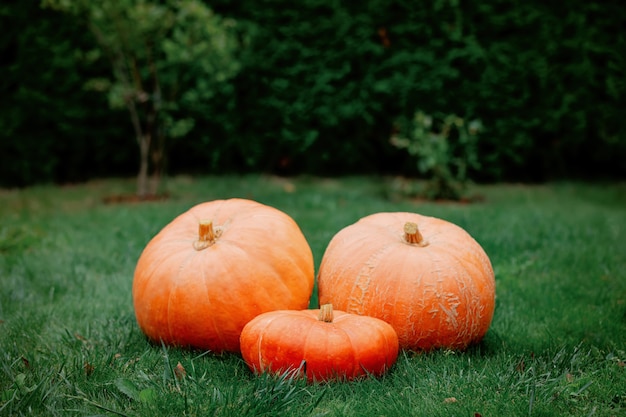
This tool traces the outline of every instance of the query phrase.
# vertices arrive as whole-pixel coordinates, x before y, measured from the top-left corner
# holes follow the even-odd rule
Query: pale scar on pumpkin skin
[[[370,256],[361,269],[358,274],[348,302],[349,310],[361,315],[364,314],[363,305],[365,298],[368,294],[371,283],[371,272],[377,268],[381,260],[388,251],[392,249],[392,245],[388,245],[381,248]]]

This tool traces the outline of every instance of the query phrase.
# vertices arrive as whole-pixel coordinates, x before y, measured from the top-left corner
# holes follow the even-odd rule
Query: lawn
[[[471,204],[439,203],[389,198],[387,179],[362,177],[337,179],[303,178],[290,179],[262,176],[171,178],[165,185],[170,198],[157,202],[104,204],[105,197],[133,191],[133,180],[105,180],[64,187],[45,186],[0,192],[0,415],[249,416],[618,416],[626,413],[626,183],[599,184],[567,183],[477,186],[471,191],[482,198]],[[131,295],[134,266],[144,246],[166,223],[198,202],[231,197],[250,198],[283,210],[297,221],[311,246],[317,267],[329,241],[336,232],[366,215],[382,211],[410,211],[446,219],[466,229],[484,248],[495,267],[497,300],[493,323],[483,342],[463,352],[441,351],[419,354],[402,351],[395,366],[385,376],[350,382],[311,385],[287,377],[252,376],[239,356],[169,348],[148,343],[135,323]],[[315,293],[310,306],[318,305]]]

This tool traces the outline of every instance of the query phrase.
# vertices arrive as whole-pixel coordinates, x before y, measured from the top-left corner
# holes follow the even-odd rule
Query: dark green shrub
[[[358,3],[311,0],[295,3],[282,0],[228,2],[224,0],[210,3],[219,12],[246,23],[252,30],[251,42],[245,50],[244,68],[233,85],[233,95],[218,100],[208,132],[228,132],[228,139],[215,144],[222,151],[217,163],[227,165],[239,162],[248,169],[277,170],[287,164],[286,171],[325,173],[368,171],[419,174],[414,163],[388,144],[394,120],[412,117],[416,108],[432,115],[443,108],[447,112],[484,120],[485,126],[478,145],[481,167],[468,169],[468,177],[480,180],[540,180],[560,175],[586,175],[598,171],[625,172],[618,160],[626,155],[624,129],[619,121],[624,104],[623,57],[618,48],[626,48],[617,28],[623,20],[616,1],[599,4],[576,2],[566,6],[531,2],[515,4],[499,0],[490,0],[476,4],[446,0],[430,2],[369,1]]]
[[[130,124],[117,113],[109,110],[106,102],[97,94],[83,88],[85,81],[107,68],[80,52],[80,48],[90,43],[80,26],[63,16],[40,8],[39,1],[30,0],[0,7],[0,25],[3,29],[0,38],[0,52],[3,62],[0,66],[0,174],[0,186],[23,186],[45,182],[73,182],[101,176],[134,174],[135,154],[133,146],[125,147],[124,135],[130,134]]]
[[[206,3],[219,14],[238,21],[241,71],[231,82],[219,86],[213,97],[191,107],[179,102],[178,114],[195,120],[194,128],[187,136],[168,145],[169,172],[223,172],[260,171],[325,174],[365,172],[421,174],[411,156],[388,143],[395,120],[410,119],[417,108],[432,116],[441,111],[485,122],[477,148],[481,167],[468,166],[467,177],[479,181],[509,180],[524,181],[563,177],[626,176],[626,128],[622,120],[626,103],[625,18],[621,1],[556,3],[489,0],[475,4],[453,0],[414,2],[371,0],[359,3],[313,0],[292,3],[285,0],[239,1],[218,0]],[[70,23],[37,10],[39,1],[30,0],[0,7],[1,24],[0,51],[8,64],[0,67],[0,92],[7,100],[0,101],[0,172],[3,182],[21,183],[133,174],[137,153],[132,143],[125,145],[117,139],[129,136],[129,123],[114,112],[106,114],[106,104],[82,88],[84,80],[106,75],[106,62],[81,60],[75,53],[88,39]],[[70,150],[72,164],[61,163],[60,153]]]
[[[445,199],[460,200],[464,195],[469,179],[468,172],[470,168],[476,169],[480,167],[477,150],[478,136],[483,124],[478,120],[467,121],[453,114],[431,116],[419,110],[413,118],[400,124],[399,133],[391,137],[391,143],[396,147],[407,150],[415,163],[420,174],[427,178],[425,186],[420,190],[416,190],[417,194],[430,199]]]

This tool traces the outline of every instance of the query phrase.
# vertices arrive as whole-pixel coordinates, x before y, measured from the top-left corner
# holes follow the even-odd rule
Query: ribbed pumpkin
[[[317,310],[287,311],[273,311],[258,316],[245,326],[241,335],[241,354],[252,371],[257,373],[268,372],[277,373],[290,371],[306,377],[309,381],[326,381],[336,379],[351,379],[369,374],[380,375],[390,368],[396,361],[399,349],[397,335],[390,325],[379,319],[334,311],[330,303]]]
[[[133,283],[132,293],[137,323],[150,340],[173,345],[194,347],[218,352],[225,351],[239,352],[239,337],[244,325],[259,314],[274,310],[307,308],[314,284],[314,269],[312,252],[300,229],[291,217],[279,210],[253,201],[242,199],[229,199],[202,203],[183,213],[162,229],[146,246],[137,263]]]
[[[482,248],[465,230],[447,221],[414,213],[376,213],[365,217],[337,233],[328,245],[320,265],[318,280],[320,303],[331,303],[338,309],[351,313],[377,317],[391,324],[398,334],[401,348],[419,351],[439,348],[462,349],[482,339],[490,326],[495,306],[495,279],[490,260]]]

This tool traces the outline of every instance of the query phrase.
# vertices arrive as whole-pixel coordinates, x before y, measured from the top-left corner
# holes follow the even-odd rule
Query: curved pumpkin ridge
[[[474,319],[474,323],[477,333],[474,333],[474,342],[483,337],[488,331],[492,321],[495,307],[495,302],[490,302],[493,298],[495,294],[495,280],[487,279],[494,276],[493,269],[485,252],[478,254],[475,259],[481,263],[472,262],[468,264],[476,270],[469,272],[469,265],[465,270],[465,272],[475,278],[479,276],[482,280],[475,279],[471,280],[473,292],[476,296],[472,303],[468,304],[470,308],[469,315]],[[471,312],[477,312],[472,315]]]
[[[480,323],[474,315],[470,314],[473,307],[477,304],[482,308],[482,302],[481,292],[476,286],[472,276],[465,266],[469,263],[473,266],[473,260],[477,255],[478,251],[472,251],[470,255],[464,258],[457,254],[467,252],[467,248],[453,244],[451,245],[449,235],[454,233],[440,234],[446,236],[445,244],[440,244],[438,237],[440,233],[429,234],[429,239],[435,251],[428,252],[432,265],[429,270],[434,271],[437,277],[435,282],[440,284],[433,287],[435,299],[437,303],[432,310],[434,322],[430,324],[432,330],[417,340],[429,339],[434,332],[435,328],[439,329],[438,335],[429,345],[420,347],[429,349],[435,347],[447,346],[466,347],[468,335],[473,342],[479,335]],[[446,265],[445,268],[436,265]],[[420,345],[419,340],[415,345]],[[460,262],[464,260],[469,262]]]
[[[276,276],[278,272],[282,272],[281,279],[275,280],[272,284],[272,288],[266,288],[267,291],[274,294],[279,291],[284,295],[283,300],[287,302],[284,308],[303,309],[309,305],[294,305],[295,298],[292,290],[297,286],[299,291],[310,293],[312,287],[301,285],[299,281],[295,281],[291,278],[300,274],[305,274],[314,277],[313,271],[305,270],[304,265],[307,261],[301,258],[281,257],[273,256],[273,252],[278,249],[272,244],[272,236],[268,236],[268,244],[262,247],[258,247],[254,254],[248,252],[246,255],[258,266],[258,258],[264,259],[269,256],[273,259],[280,259],[280,262],[264,263],[268,271],[267,276]],[[251,217],[266,217],[271,220],[274,220],[270,216],[257,214]],[[299,274],[285,274],[284,271],[293,271]]]
[[[444,314],[444,321],[448,323],[449,327],[456,328],[459,326],[458,316],[459,317],[458,308],[461,304],[457,294],[453,291],[449,291],[450,280],[458,287],[459,281],[458,271],[453,267],[449,265],[449,259],[441,251],[436,254],[439,256],[433,256],[433,260],[437,274],[437,293],[437,297],[440,301],[439,306]]]
[[[333,322],[326,323],[320,322],[316,317],[309,328],[308,333],[303,346],[304,358],[313,358],[313,363],[307,363],[306,367],[307,375],[309,379],[327,380],[336,378],[351,377],[355,376],[354,362],[355,364],[354,348],[352,341],[343,328],[334,323],[337,315],[335,311]],[[333,367],[339,369],[341,373],[331,372]],[[336,346],[341,346],[342,350],[337,353]],[[327,326],[331,329],[323,328]],[[323,345],[320,341],[324,341]]]
[[[160,330],[168,327],[167,312],[155,312],[146,310],[160,297],[167,298],[171,292],[171,281],[162,282],[157,279],[157,271],[162,270],[161,264],[166,260],[153,254],[152,248],[148,248],[147,256],[142,258],[150,262],[149,267],[141,274],[142,280],[136,290],[141,293],[150,294],[150,303],[142,303],[142,308],[139,312],[145,320],[140,320],[146,327],[146,333],[152,341],[171,340],[171,335],[163,335]]]
[[[451,247],[447,251],[449,257],[455,261],[457,274],[463,275],[463,279],[457,279],[458,293],[466,295],[465,306],[465,329],[471,343],[475,342],[477,338],[484,336],[488,329],[493,315],[493,310],[486,311],[485,307],[495,290],[493,285],[486,279],[480,281],[476,278],[486,277],[493,273],[490,267],[488,270],[481,268],[473,261],[484,256],[477,251],[471,255],[469,260],[465,257],[457,256]],[[484,317],[490,316],[489,322],[485,322]],[[458,340],[464,340],[466,335],[461,335]],[[461,283],[466,287],[461,290]],[[482,267],[487,266],[487,264],[481,264]]]
[[[170,291],[170,298],[167,306],[168,316],[168,327],[171,340],[180,338],[172,327],[175,323],[180,324],[181,322],[173,318],[177,315],[184,314],[179,308],[180,303],[175,301],[176,289],[180,287],[191,287],[197,284],[201,286],[203,297],[201,305],[203,311],[208,312],[203,317],[193,318],[192,322],[204,323],[209,322],[213,331],[201,335],[198,329],[191,331],[192,338],[187,341],[190,345],[210,349],[216,344],[210,340],[218,340],[220,346],[228,346],[230,350],[235,349],[232,343],[228,343],[218,324],[216,316],[216,308],[211,296],[211,285],[217,276],[224,276],[229,273],[228,264],[230,260],[228,256],[219,256],[219,262],[215,262],[218,257],[206,251],[217,250],[225,252],[223,248],[214,245],[224,245],[226,240],[219,236],[214,244],[199,250],[190,252],[186,260],[181,265],[177,272],[175,281],[177,285],[173,286]],[[184,218],[189,225],[185,230],[198,230],[199,223],[208,219],[212,221],[214,228],[223,232],[232,219],[231,217],[224,218],[218,214],[227,204],[223,199],[213,210],[203,212],[202,205],[197,209],[192,208],[191,215]],[[185,244],[194,245],[198,238],[197,232],[195,232],[192,239],[186,239]],[[185,273],[187,267],[193,268],[193,273]],[[181,282],[180,276],[188,278],[186,282]],[[188,277],[194,277],[190,281]],[[198,327],[204,327],[200,323]]]
[[[213,330],[214,339],[219,340],[219,346],[230,346],[221,330],[214,313],[215,308],[213,300],[211,296],[211,285],[214,277],[223,275],[228,273],[229,269],[225,267],[225,263],[229,261],[226,256],[220,256],[219,262],[214,262],[216,257],[205,251],[216,250],[225,251],[219,247],[211,248],[214,245],[223,245],[227,239],[223,239],[221,235],[227,230],[232,221],[232,215],[229,214],[228,206],[232,205],[236,201],[222,200],[195,205],[187,212],[191,215],[188,216],[189,230],[197,230],[200,223],[207,220],[211,221],[215,230],[220,230],[220,234],[212,245],[193,252],[190,256],[190,262],[194,259],[198,265],[194,266],[201,274],[199,281],[202,282],[204,298],[202,304],[204,310],[209,312],[205,316],[197,319],[200,321],[209,321]],[[208,333],[204,338],[199,335],[193,335],[200,339],[205,348],[209,348],[206,341],[212,339]],[[197,233],[194,233],[193,245],[198,238]],[[228,214],[222,216],[223,210]],[[175,323],[175,320],[170,320],[169,323]],[[179,272],[183,273],[183,266]],[[216,272],[217,269],[221,269],[221,272]],[[208,210],[204,209],[207,207],[211,208]],[[191,274],[186,274],[183,276],[188,276]],[[199,343],[193,343],[195,346]],[[168,312],[170,307],[168,304]]]
[[[198,274],[205,274],[204,270],[197,266],[202,263],[203,257],[198,253],[194,253],[187,256],[172,279],[168,280],[171,284],[169,289],[166,307],[166,312],[168,323],[168,331],[169,341],[178,340],[177,344],[190,345],[209,348],[206,344],[206,340],[210,333],[200,334],[197,327],[202,327],[202,322],[209,320],[213,323],[214,335],[219,336],[212,315],[203,314],[201,318],[182,320],[178,318],[187,316],[186,311],[191,309],[193,304],[193,310],[205,310],[206,306],[212,303],[204,297],[209,293],[206,284],[202,279],[197,279]],[[193,268],[194,274],[185,273],[189,268]],[[197,299],[202,296],[201,305],[196,305]],[[196,288],[195,292],[189,288]]]
[[[432,268],[439,277],[436,281],[445,285],[439,287],[436,294],[439,301],[437,310],[441,313],[439,328],[444,330],[447,326],[448,331],[441,334],[433,341],[433,347],[447,346],[454,345],[460,347],[466,347],[467,335],[473,341],[480,335],[480,319],[472,314],[472,309],[478,305],[479,309],[483,308],[483,302],[482,292],[477,286],[468,268],[475,269],[475,259],[484,257],[482,250],[478,245],[469,252],[466,246],[455,244],[460,239],[470,239],[475,242],[465,230],[453,224],[448,224],[441,219],[430,218],[425,223],[422,228],[430,243],[436,251],[428,252],[433,264]],[[481,278],[487,271],[479,269]],[[444,269],[435,265],[450,265]],[[469,253],[464,257],[458,255],[463,253]],[[443,235],[444,241],[439,240]],[[456,239],[450,236],[459,236]]]
[[[277,237],[272,235],[266,236],[267,245],[255,248],[254,252],[250,251],[250,246],[244,249],[246,236],[242,229],[237,229],[235,235],[231,234],[226,239],[224,235],[221,243],[236,246],[246,258],[250,259],[249,265],[255,265],[255,275],[270,276],[276,276],[278,272],[283,272],[280,280],[274,280],[271,288],[265,289],[274,294],[278,291],[290,298],[284,308],[304,309],[309,305],[295,305],[294,301],[298,298],[293,293],[293,287],[299,287],[297,291],[307,293],[307,300],[312,292],[314,276],[313,265],[309,268],[307,259],[303,257],[299,258],[281,258],[273,255],[274,250],[281,250],[272,245],[272,239]],[[276,230],[288,230],[281,226],[288,223],[302,233],[298,225],[287,215],[283,213],[281,217],[268,214],[260,214],[251,209],[246,213],[238,213],[241,223],[253,219],[260,220],[252,224],[258,224],[259,228],[249,229],[252,234],[267,234],[267,228],[273,224]],[[299,280],[291,280],[300,274],[284,274],[284,270],[295,271],[313,278],[306,286]],[[272,259],[281,259],[281,263],[275,262],[271,263],[259,262],[258,259],[264,259],[268,256]],[[278,240],[289,241],[294,237],[291,233],[287,233]],[[265,268],[266,273],[260,274],[261,268]],[[305,240],[304,235],[296,237]],[[312,251],[309,256],[312,260]],[[257,281],[263,282],[263,278]]]
[[[427,275],[426,270],[431,269],[437,264],[437,260],[433,256],[432,251],[426,250],[419,246],[413,246],[408,248],[410,251],[420,250],[419,256],[424,260],[421,262],[427,262],[432,267],[421,269],[418,276],[414,270],[415,257],[406,257],[406,262],[403,263],[403,269],[411,271],[404,276],[404,272],[397,274],[398,278],[395,285],[396,301],[394,305],[394,310],[399,310],[399,312],[394,311],[393,315],[384,318],[393,323],[394,328],[398,329],[398,335],[401,345],[405,346],[410,346],[409,340],[422,340],[428,338],[433,332],[432,326],[426,319],[427,316],[421,312],[430,313],[431,319],[434,313],[433,311],[427,311],[431,306],[423,303],[422,300],[429,299],[423,295],[429,288],[435,292],[431,283],[424,282],[423,277]],[[405,285],[403,277],[412,275],[414,280],[410,286]],[[396,268],[396,265],[392,265],[387,268]],[[420,304],[416,305],[415,300],[419,300]]]
[[[450,243],[441,247],[442,251],[446,253],[449,258],[454,261],[458,272],[462,272],[464,278],[464,283],[471,285],[470,294],[474,295],[474,299],[468,301],[467,307],[473,307],[477,304],[484,308],[484,303],[486,297],[491,298],[495,290],[494,282],[489,278],[493,276],[493,269],[487,256],[478,243],[470,250],[465,246],[457,245],[455,240]],[[481,317],[470,315],[473,318],[478,319]]]
[[[233,331],[239,333],[248,322],[258,315],[267,311],[257,306],[270,305],[273,297],[271,289],[257,283],[263,281],[271,269],[265,262],[258,263],[256,257],[233,240],[225,239],[220,243],[228,248],[232,253],[241,252],[236,256],[226,256],[220,257],[219,267],[223,270],[219,275],[224,276],[231,274],[238,276],[244,276],[245,271],[253,278],[247,282],[238,282],[236,286],[221,291],[222,297],[217,304],[220,306],[220,310],[232,310],[231,313],[246,308],[247,317],[243,317],[237,322],[233,322],[234,327]],[[252,291],[254,295],[254,304],[247,303],[241,306],[239,300],[248,300]],[[222,280],[215,277],[214,285],[222,287],[228,285]],[[226,341],[226,336],[220,333],[220,338]],[[233,338],[233,343],[239,344],[238,338]],[[250,269],[249,265],[254,265],[254,270]]]
[[[162,264],[169,261],[166,257],[152,255],[154,245],[151,241],[149,245],[144,250],[145,254],[150,256],[145,258],[142,253],[140,260],[144,263],[149,259],[150,261],[149,265],[141,268],[142,272],[142,280],[141,285],[144,286],[152,285],[152,281],[155,276],[155,272],[160,270],[162,268]],[[168,240],[163,243],[159,242],[164,239],[160,237],[157,241],[159,246],[164,246],[164,250],[167,250],[167,246],[178,247],[179,241]],[[140,269],[138,264],[136,269]]]
[[[361,358],[359,354],[362,350],[363,346],[355,336],[345,327],[341,325],[341,332],[344,337],[348,340],[349,349],[346,351],[350,354],[348,363],[352,364],[351,369],[346,374],[350,379],[365,373],[363,366],[364,361]]]
[[[310,352],[315,351],[316,347],[312,347],[317,344],[317,336],[314,331],[310,330],[315,326],[316,322],[312,320],[310,325],[306,332],[306,336],[303,342],[302,347],[302,355],[304,362],[304,368],[306,376],[309,380],[315,379],[315,370],[311,365],[310,361],[306,363],[306,358],[310,358]]]
[[[174,335],[176,334],[175,329],[172,328],[173,321],[172,319],[175,302],[173,299],[173,295],[176,294],[177,289],[180,287],[181,274],[184,270],[184,266],[177,270],[177,273],[173,277],[173,279],[167,281],[171,284],[170,285],[168,291],[168,296],[167,305],[165,313],[167,320],[168,341],[171,340],[175,340],[176,336]],[[180,265],[188,265],[192,259],[197,255],[195,254],[186,256],[185,260]]]
[[[354,377],[359,375],[366,374],[363,365],[364,361],[360,359],[364,353],[363,347],[371,342],[368,340],[366,344],[360,343],[359,338],[354,335],[351,331],[352,327],[343,325],[341,323],[347,320],[348,323],[354,321],[352,317],[342,312],[341,312],[337,319],[340,322],[337,324],[349,341],[350,350],[349,351],[351,354],[350,363],[353,364],[349,377]]]
[[[335,321],[336,325],[348,338],[350,343],[352,356],[351,362],[352,368],[348,376],[353,377],[371,374],[380,375],[394,364],[397,358],[399,346],[397,335],[391,326],[383,320],[372,317],[366,317],[339,312]],[[380,362],[380,358],[385,358],[384,363]]]
[[[291,273],[284,277],[281,281],[283,285],[285,294],[290,295],[292,299],[289,300],[289,304],[293,308],[307,309],[315,282],[315,272],[312,251],[306,240],[306,238],[297,223],[290,217],[285,217],[285,221],[291,224],[299,233],[297,236],[291,233],[287,240],[299,239],[309,249],[306,255],[302,253],[302,257],[296,258],[283,258],[283,260],[287,260],[289,264],[286,269],[293,272],[294,270],[300,274]],[[307,301],[305,305],[294,304],[295,300],[293,293],[293,287],[300,287],[299,290],[305,293]],[[301,274],[310,277],[309,281],[305,285],[304,281],[300,286],[300,282],[291,278]],[[276,263],[275,269],[279,266]]]
[[[322,302],[329,302],[332,300],[333,305],[336,309],[350,312],[354,314],[363,314],[362,304],[365,297],[369,291],[370,279],[369,269],[372,261],[373,255],[368,258],[367,262],[356,271],[350,262],[342,262],[343,259],[350,259],[361,253],[363,248],[371,248],[371,243],[369,237],[365,235],[353,236],[342,233],[353,226],[348,225],[332,238],[325,252],[331,252],[334,246],[341,246],[347,248],[342,258],[337,257],[333,257],[332,260],[325,256],[322,259],[322,264],[320,268],[320,274],[322,270],[330,271],[332,272],[327,274],[328,278],[322,283],[329,294],[339,292],[346,294],[346,296],[338,299],[331,295],[329,299]],[[355,278],[350,285],[347,280],[342,280],[341,277],[354,276]],[[342,289],[337,291],[338,287]]]
[[[384,365],[381,369],[376,369],[376,373],[382,373],[391,368],[396,361],[399,349],[399,341],[397,335],[393,329],[391,333],[389,333],[389,324],[381,320],[372,324],[376,330],[381,336],[384,341],[384,351],[382,353],[387,359]]]
[[[424,319],[416,325],[421,331],[418,335],[413,327],[413,336],[406,339],[416,341],[409,346],[418,349],[429,349],[437,347],[458,344],[458,340],[463,338],[458,334],[458,330],[464,330],[464,320],[467,313],[464,305],[459,296],[459,290],[463,281],[459,274],[466,275],[465,271],[449,264],[448,250],[441,250],[441,246],[437,246],[437,250],[424,252],[425,256],[429,259],[429,266],[425,269],[435,276],[427,283],[413,286],[417,289],[421,289],[422,293],[418,297],[430,300],[431,304],[422,306],[427,315],[423,315],[418,312],[417,316]],[[428,344],[424,345],[421,340],[431,340]],[[423,297],[426,292],[430,293],[429,297]],[[433,340],[433,334],[438,334]],[[436,242],[431,245],[436,246]]]
[[[279,317],[275,316],[270,319],[264,319],[265,323],[263,328],[259,327],[257,332],[255,332],[255,336],[257,339],[256,346],[257,344],[256,352],[257,350],[257,361],[259,368],[256,372],[262,373],[266,371],[266,366],[265,366],[263,346],[264,339],[264,335],[273,322]],[[270,369],[267,370],[270,371]]]
[[[283,279],[272,280],[271,286],[265,285],[266,277],[272,277],[276,276],[278,272],[284,271],[288,267],[280,267],[276,263],[259,262],[259,259],[264,259],[269,256],[272,259],[276,258],[263,248],[253,251],[247,249],[237,240],[231,238],[222,240],[222,245],[228,245],[230,250],[239,252],[238,262],[229,262],[229,267],[225,271],[230,271],[241,269],[249,271],[249,275],[253,275],[253,279],[247,285],[254,288],[255,298],[256,303],[262,305],[267,305],[269,303],[259,302],[259,298],[268,299],[275,298],[276,293],[280,292],[283,296],[282,300],[287,302],[282,308],[287,309],[291,307],[295,309],[304,308],[307,306],[294,305],[294,297],[292,293],[293,289],[286,280],[289,277],[282,276]],[[248,296],[242,283],[240,284],[242,292],[238,294],[233,294],[233,299],[244,299]],[[287,260],[291,267],[295,268],[295,263],[283,257],[283,261]],[[256,315],[267,311],[256,311]],[[252,269],[246,265],[255,265]],[[246,262],[241,260],[246,258]]]
[[[280,316],[274,317],[264,325],[260,332],[260,337],[258,342],[259,360],[262,371],[279,372],[286,372],[297,368],[301,365],[294,362],[294,358],[307,358],[306,343],[302,344],[298,338],[293,336],[304,334],[309,335],[312,333],[311,329],[315,327],[316,321],[314,317],[308,320],[295,310],[283,310]],[[265,340],[263,335],[271,335],[266,345],[262,344]],[[309,370],[305,363],[304,370],[309,377]],[[293,323],[298,323],[298,329],[293,329]],[[272,331],[273,326],[277,326],[280,331]],[[276,346],[280,346],[280,352],[275,351]],[[286,329],[290,331],[282,331]]]
[[[256,344],[257,346],[256,350],[257,352],[257,363],[259,368],[254,370],[259,373],[265,372],[265,368],[263,355],[262,346],[264,339],[264,334],[263,330],[273,322],[276,318],[273,318],[267,322],[264,329],[258,329],[260,330],[254,334],[257,338]],[[254,362],[252,362],[255,369],[257,366],[254,366]],[[252,361],[253,358],[248,359]]]
[[[384,263],[389,252],[393,250],[395,246],[394,244],[383,244],[376,242],[379,247],[371,253],[367,260],[357,273],[357,277],[353,286],[349,293],[349,301],[346,306],[346,311],[361,315],[365,314],[362,307],[365,300],[375,295],[370,292],[371,278],[371,270],[377,269],[380,265]],[[361,252],[361,248],[357,247],[357,242],[364,246],[371,248],[373,243],[370,235],[363,235],[351,242],[350,248],[355,256]],[[370,224],[369,227],[376,229],[380,229],[377,235],[387,232],[387,227],[379,224]],[[343,271],[340,276],[346,276]],[[350,275],[353,271],[350,268]],[[357,290],[361,293],[357,295]],[[363,277],[360,281],[359,277]]]
[[[349,373],[347,371],[345,375],[351,378],[360,375],[368,374],[366,372],[372,372],[376,373],[377,369],[369,369],[369,364],[362,358],[367,358],[368,353],[365,349],[372,340],[369,340],[364,343],[359,339],[358,335],[351,331],[353,325],[351,323],[355,321],[348,315],[342,314],[336,318],[337,326],[348,339],[350,348],[352,355],[350,362],[353,366]],[[369,331],[374,331],[368,322]],[[362,324],[356,322],[354,326],[358,326]],[[385,357],[388,357],[388,352],[385,352]],[[358,365],[358,368],[354,367]]]
[[[421,271],[416,275],[410,258],[405,257],[400,265],[396,265],[402,270],[394,278],[394,282],[390,287],[394,288],[394,302],[391,310],[388,314],[384,313],[380,318],[389,322],[393,322],[395,328],[403,328],[402,323],[407,323],[408,327],[401,332],[398,332],[398,336],[402,343],[407,344],[403,335],[407,332],[414,334],[424,331],[421,321],[416,321],[412,316],[421,317],[421,314],[415,314],[414,309],[406,305],[405,299],[418,300],[423,300],[423,294],[418,294],[418,290],[422,289],[422,282],[425,272]],[[400,290],[404,276],[413,276],[413,284],[408,288],[408,292],[404,292]],[[376,302],[381,306],[385,297],[383,294]],[[426,306],[422,303],[421,307],[422,311]],[[407,319],[403,318],[406,316],[410,317]]]
[[[209,267],[201,267],[202,274],[202,278],[201,280],[204,286],[204,292],[206,299],[206,305],[207,309],[211,311],[214,309],[213,302],[211,295],[211,292],[208,275],[207,271],[215,271],[215,267],[214,263],[210,263]],[[203,318],[206,320],[210,320],[214,333],[220,341],[220,346],[229,346],[224,337],[218,325],[214,314],[207,314],[208,317]],[[208,257],[203,257],[205,258],[201,258],[203,262],[201,263],[206,263],[209,261]],[[220,265],[224,270],[229,270],[222,265]],[[201,254],[196,254],[199,256]]]
[[[465,347],[466,342],[463,340],[470,340],[470,344],[476,338],[476,334],[478,330],[478,323],[475,316],[471,312],[473,305],[480,305],[480,296],[470,274],[461,264],[458,257],[453,253],[447,250],[448,262],[453,262],[453,267],[455,279],[447,284],[454,286],[453,291],[457,296],[459,304],[457,308],[457,313],[460,320],[455,323],[454,328],[456,330],[455,337],[449,336],[451,340],[450,344],[454,346]]]

